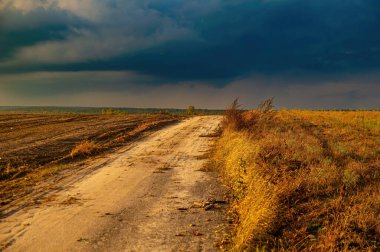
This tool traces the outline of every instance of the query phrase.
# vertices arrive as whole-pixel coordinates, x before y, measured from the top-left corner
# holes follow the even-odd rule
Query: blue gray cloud
[[[304,81],[307,86],[341,82],[348,73],[358,76],[372,75],[380,70],[380,2],[373,0],[353,0],[349,1],[331,0],[234,0],[187,1],[183,0],[81,0],[2,0],[0,4],[0,89],[20,94],[24,92],[33,95],[58,92],[62,94],[92,90],[123,90],[140,85],[160,86],[168,84],[172,86],[197,82],[210,87],[222,89],[239,80],[246,80],[256,76],[266,76],[266,80],[273,78],[278,81],[273,85],[268,81],[262,82],[271,87],[289,86],[281,77],[295,76],[297,82]],[[4,84],[9,75],[41,73],[76,73],[110,73],[108,84],[95,80],[91,83],[74,85],[68,83],[66,77],[49,79],[31,80],[28,87],[17,83],[13,88]],[[356,89],[349,88],[340,95],[352,100],[361,99],[364,95]],[[140,77],[127,80],[120,78],[126,71]],[[371,83],[372,93],[378,94],[377,88]]]

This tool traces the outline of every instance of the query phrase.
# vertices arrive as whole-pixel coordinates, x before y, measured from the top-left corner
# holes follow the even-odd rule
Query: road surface
[[[215,139],[211,136],[217,129],[222,117],[216,116],[192,117],[177,124],[162,129],[124,149],[92,162],[91,166],[100,167],[78,181],[63,185],[60,191],[47,194],[41,204],[24,208],[0,221],[0,240],[3,250],[8,251],[213,251],[217,250],[216,244],[223,234],[225,221],[223,191],[212,172],[206,172],[202,170],[207,161],[205,157]],[[207,205],[206,201],[221,200],[218,204]]]

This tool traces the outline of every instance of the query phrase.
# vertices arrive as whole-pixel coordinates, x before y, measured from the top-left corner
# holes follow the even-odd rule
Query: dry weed
[[[94,142],[95,141],[84,140],[76,145],[71,152],[70,155],[73,158],[79,156],[88,156],[95,153],[100,149],[100,145]]]

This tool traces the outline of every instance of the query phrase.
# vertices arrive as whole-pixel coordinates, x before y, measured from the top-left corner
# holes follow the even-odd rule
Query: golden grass
[[[234,111],[224,123],[225,129],[214,154],[214,161],[221,170],[226,183],[230,187],[233,201],[233,213],[237,224],[231,250],[236,251],[340,251],[348,250],[365,251],[379,251],[380,245],[380,112],[359,111],[355,112],[291,111],[274,111],[261,109],[245,112]],[[232,127],[227,125],[232,119]]]
[[[72,158],[78,156],[88,156],[95,153],[100,149],[100,145],[94,142],[94,141],[85,140],[83,141],[78,143],[73,149],[70,154],[70,155]]]

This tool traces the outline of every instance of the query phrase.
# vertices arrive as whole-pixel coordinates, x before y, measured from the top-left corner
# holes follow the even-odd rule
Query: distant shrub
[[[160,110],[155,113],[157,114],[166,115],[170,115],[171,113],[170,114],[169,110]]]
[[[106,109],[102,109],[101,114],[105,114],[110,115],[108,114],[113,114],[113,109],[109,108],[104,108]]]
[[[128,114],[128,111],[118,110],[110,108],[106,108],[101,110],[101,114],[108,115],[123,114]]]
[[[195,111],[195,107],[191,105],[189,106],[188,106],[187,110],[187,114],[190,115],[194,115]]]

